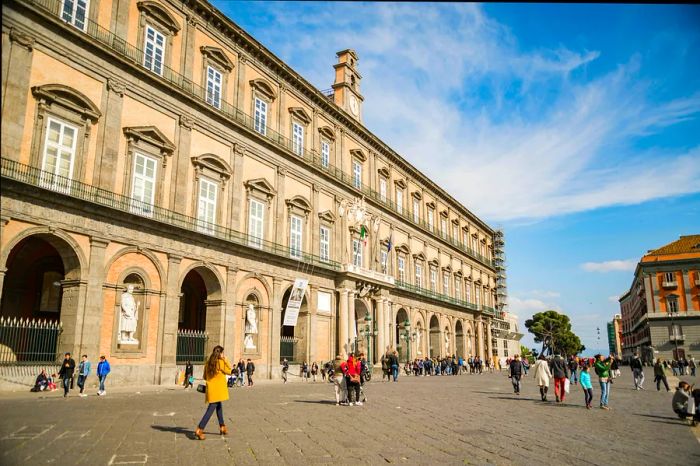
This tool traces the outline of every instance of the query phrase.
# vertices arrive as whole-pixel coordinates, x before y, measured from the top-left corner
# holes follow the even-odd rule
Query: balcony
[[[60,14],[63,2],[59,0],[25,0],[18,3],[53,18],[54,25],[62,26],[67,34],[79,37],[86,35],[98,43],[98,47],[116,56],[118,60],[131,67],[133,72],[148,81],[166,84],[175,88],[175,92],[195,100],[202,109],[216,113],[218,117],[222,116],[235,126],[248,130],[250,137],[262,139],[266,143],[281,149],[294,160],[302,161],[320,173],[341,183],[356,194],[362,195],[387,209],[407,222],[419,228],[446,243],[454,246],[473,259],[489,267],[493,267],[492,260],[471,249],[465,244],[450,238],[443,238],[435,232],[434,228],[422,220],[415,221],[411,212],[407,208],[400,209],[390,200],[382,200],[381,195],[363,182],[357,187],[353,176],[334,166],[324,163],[316,152],[305,148],[299,152],[294,150],[295,146],[292,140],[268,127],[262,132],[256,126],[255,119],[230,103],[222,99],[219,106],[215,107],[207,103],[206,98],[207,94],[206,89],[194,83],[183,75],[164,65],[161,74],[156,74],[143,66],[145,52],[91,20],[86,20],[85,30],[81,30],[63,21]],[[330,99],[329,90],[317,92],[326,99]]]
[[[673,289],[677,288],[678,284],[676,280],[672,280],[674,281],[663,281],[662,283],[662,287],[665,289]]]
[[[342,265],[341,271],[357,277],[387,285],[394,286],[396,281],[394,277],[380,272],[367,269],[351,263],[347,263]]]
[[[440,301],[465,308],[471,311],[480,311],[484,314],[493,316],[495,313],[495,309],[485,306],[480,306],[460,299],[454,298],[448,295],[435,292],[431,290],[416,286],[403,281],[396,280],[395,284],[398,289],[408,291],[418,295]]]
[[[685,339],[684,334],[671,334],[669,337],[669,341],[674,342],[683,342]]]

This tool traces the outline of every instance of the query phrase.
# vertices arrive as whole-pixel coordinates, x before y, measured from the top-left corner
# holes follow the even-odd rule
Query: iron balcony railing
[[[435,292],[431,290],[424,288],[402,281],[396,281],[396,286],[400,289],[407,291],[426,297],[469,309],[473,311],[480,311],[485,314],[494,315],[494,309],[483,305],[479,305],[444,294]]]
[[[382,198],[379,193],[363,182],[356,183],[354,177],[329,163],[325,163],[315,151],[299,147],[290,139],[267,126],[261,127],[260,122],[223,99],[215,106],[207,102],[207,90],[163,63],[159,74],[144,66],[145,52],[91,20],[86,19],[83,29],[70,25],[65,26],[76,31],[81,31],[101,44],[134,66],[152,79],[164,81],[174,86],[187,95],[223,115],[236,124],[242,126],[261,138],[283,149],[346,186],[382,205],[404,219],[465,252],[468,256],[490,267],[494,266],[491,260],[468,247],[465,243],[440,235],[436,226],[432,227],[422,219],[416,221],[406,207],[399,209],[396,204],[387,198]],[[33,5],[63,22],[61,16],[63,0],[22,0],[23,3]]]
[[[109,208],[135,215],[157,222],[218,238],[239,245],[273,254],[327,269],[341,270],[338,262],[307,253],[299,253],[287,246],[268,241],[219,225],[212,224],[171,210],[149,204],[145,206],[132,198],[53,174],[3,157],[0,164],[0,173],[2,177]]]
[[[45,363],[50,364],[55,363],[59,360],[58,351],[62,329],[61,323],[56,321],[24,318],[10,318],[0,316],[0,365],[15,365]]]
[[[207,332],[196,330],[178,329],[176,351],[176,364],[184,364],[189,361],[193,364],[203,364],[207,356],[206,351],[208,336]]]

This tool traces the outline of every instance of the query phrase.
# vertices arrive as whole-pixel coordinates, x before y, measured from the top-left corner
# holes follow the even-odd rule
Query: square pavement
[[[700,432],[677,419],[671,409],[671,393],[655,390],[651,368],[647,369],[646,391],[634,391],[629,368],[622,368],[623,376],[615,380],[610,397],[610,411],[585,409],[581,388],[573,384],[565,404],[542,403],[531,373],[524,381],[521,396],[515,396],[506,373],[428,377],[401,376],[398,383],[375,380],[365,386],[368,401],[364,406],[336,407],[332,384],[320,382],[283,384],[279,381],[262,381],[252,388],[231,388],[231,399],[224,403],[224,414],[230,434],[220,438],[215,415],[208,424],[206,441],[193,440],[192,433],[205,408],[202,394],[179,387],[108,388],[106,397],[97,397],[93,388],[85,398],[79,397],[75,391],[65,400],[61,392],[0,394],[0,465],[51,464],[61,465],[224,464],[512,464],[683,465],[700,464]],[[594,407],[600,397],[594,375]],[[682,377],[694,384],[694,378]]]

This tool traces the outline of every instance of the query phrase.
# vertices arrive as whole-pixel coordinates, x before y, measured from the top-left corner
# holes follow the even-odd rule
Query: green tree
[[[530,349],[522,345],[520,347],[520,354],[522,359],[526,359],[529,363],[534,363],[535,359],[534,355]]]
[[[580,340],[572,331],[569,317],[552,310],[537,313],[530,319],[526,320],[525,325],[529,332],[533,334],[535,342],[542,344],[541,354],[557,352],[568,355],[573,355],[577,354],[585,349]]]

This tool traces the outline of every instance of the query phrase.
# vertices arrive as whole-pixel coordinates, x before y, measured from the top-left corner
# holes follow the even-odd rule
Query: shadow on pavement
[[[295,402],[299,403],[303,403],[322,404],[335,405],[335,401],[329,400],[294,400]]]
[[[190,429],[184,428],[182,427],[168,426],[152,425],[151,428],[157,430],[165,432],[170,432],[178,434],[182,434],[190,439],[195,439],[194,432]]]

